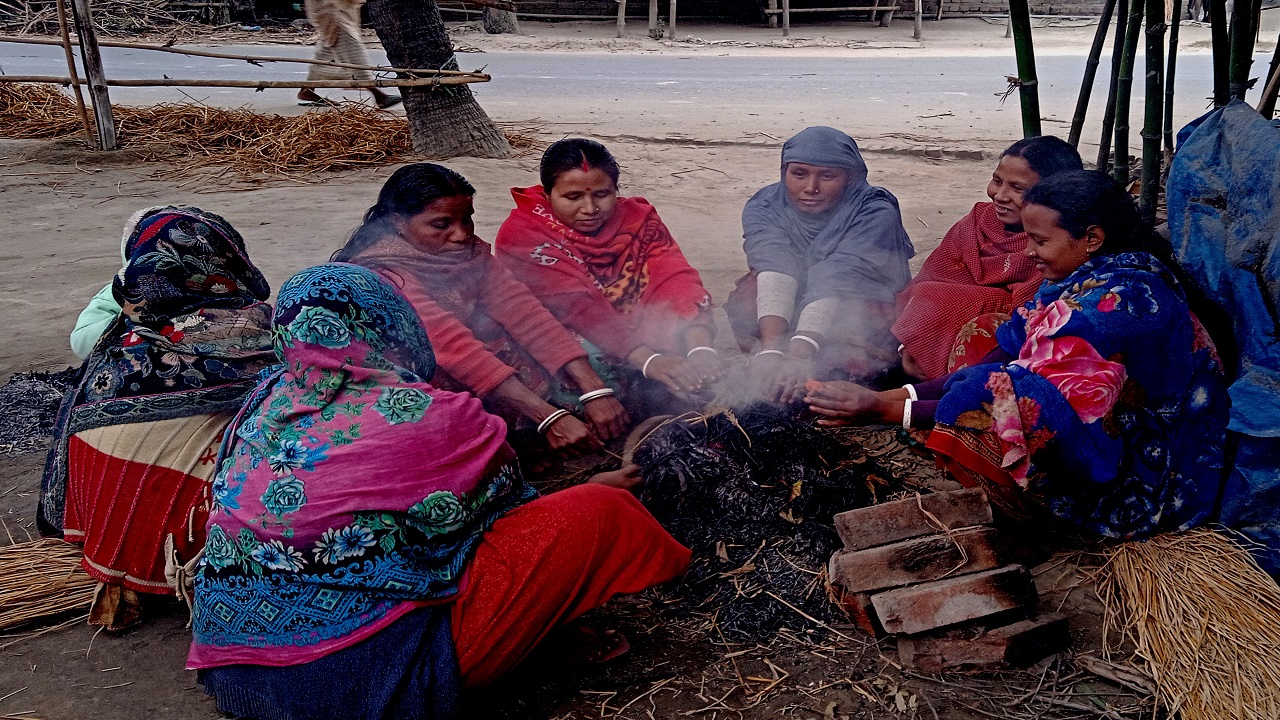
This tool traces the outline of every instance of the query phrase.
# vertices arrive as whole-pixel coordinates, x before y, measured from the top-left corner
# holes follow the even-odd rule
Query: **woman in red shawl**
[[[473,200],[475,189],[461,175],[438,164],[422,163],[401,167],[388,179],[364,221],[333,259],[372,268],[395,284],[415,308],[435,348],[440,369],[433,383],[444,390],[473,393],[514,429],[525,425],[543,435],[551,448],[573,455],[598,450],[603,442],[624,434],[630,421],[614,393],[591,364],[581,344],[509,271],[493,261],[489,245],[474,235]]]
[[[1024,252],[1028,242],[1021,221],[1022,195],[1040,180],[1058,172],[1083,169],[1077,149],[1053,135],[1020,139],[1003,153],[986,191],[991,202],[976,203],[972,211],[950,229],[939,246],[931,253],[918,274],[897,297],[898,319],[891,329],[901,344],[902,365],[909,375],[929,381],[979,360],[996,346],[994,330],[1015,309],[1033,298],[1042,278]]]
[[[498,260],[521,280],[566,325],[615,360],[619,360],[677,393],[696,391],[720,375],[720,361],[712,346],[715,327],[710,311],[711,298],[653,207],[641,197],[618,197],[619,164],[602,144],[586,139],[572,138],[553,143],[543,155],[540,171],[542,185],[511,190],[517,205],[494,238]]]

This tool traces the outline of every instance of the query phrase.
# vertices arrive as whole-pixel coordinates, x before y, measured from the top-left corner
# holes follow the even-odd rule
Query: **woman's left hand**
[[[818,421],[818,425],[833,426],[851,425],[884,421],[883,412],[884,403],[881,394],[850,382],[834,381],[822,383],[808,392],[804,400],[813,412],[824,417]]]
[[[711,384],[723,377],[725,370],[725,364],[720,358],[718,354],[706,348],[696,350],[687,356],[687,364],[694,371],[698,373],[704,386]]]
[[[630,424],[629,417],[620,402],[614,396],[607,396],[587,401],[583,405],[584,413],[596,436],[603,441],[608,441],[621,436],[625,433]]]

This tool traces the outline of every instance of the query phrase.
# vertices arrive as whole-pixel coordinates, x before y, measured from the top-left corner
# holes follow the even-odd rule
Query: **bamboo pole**
[[[57,0],[56,3],[61,41],[59,43],[63,48],[70,78],[74,81],[73,89],[78,111],[84,128],[86,142],[91,148],[95,143],[93,128],[79,83],[77,70],[72,49],[65,0]]]
[[[105,77],[89,6],[89,0],[72,0],[72,15],[80,42],[81,57],[88,80],[89,96],[94,108],[94,118],[97,129],[98,147],[103,150],[113,150],[117,148],[115,124]]]
[[[1278,38],[1276,47],[1270,64],[1269,79],[1264,88],[1258,104],[1258,111],[1269,120],[1273,117],[1277,103],[1277,94],[1280,90],[1280,38]]]
[[[618,4],[616,31],[616,37],[620,38],[624,37],[625,20],[626,10],[626,0],[617,0]]]
[[[790,4],[790,0],[782,0],[783,33],[783,37],[789,37],[790,33],[790,15],[791,11]]]
[[[450,76],[435,78],[391,78],[368,80],[315,81],[305,80],[209,80],[164,78],[160,79],[107,79],[104,84],[113,87],[210,87],[251,88],[257,90],[281,88],[296,89],[300,88],[323,89],[354,89],[396,87],[424,87],[436,85],[457,85],[488,81],[491,77],[482,73],[471,77]],[[67,85],[72,84],[72,78],[63,76],[27,75],[0,75],[0,83],[37,83]],[[91,82],[80,78],[79,83],[86,84]]]
[[[1172,0],[1172,17],[1169,31],[1168,54],[1164,81],[1165,85],[1164,115],[1163,124],[1164,147],[1167,153],[1172,153],[1174,149],[1173,116],[1176,70],[1176,65],[1181,15],[1183,11],[1183,0]]]
[[[1117,84],[1116,102],[1113,175],[1121,183],[1127,185],[1129,181],[1129,143],[1133,70],[1138,42],[1142,30],[1143,0],[1131,0],[1130,13]]]
[[[1010,18],[1012,24],[1017,65],[1024,137],[1031,137],[1041,135],[1041,126],[1037,79],[1028,0],[1009,0]]]
[[[1068,142],[1074,147],[1078,147],[1092,92],[1101,55],[1117,0],[1106,0],[1087,60],[1079,94],[1069,133]]]
[[[1144,219],[1151,224],[1155,223],[1163,156],[1162,147],[1162,134],[1164,115],[1164,63],[1165,7],[1164,0],[1146,0],[1146,42],[1145,55],[1146,73],[1144,126],[1141,133],[1142,147],[1141,187],[1139,201],[1140,210]]]
[[[1111,172],[1111,147],[1114,130],[1116,100],[1121,58],[1123,54],[1124,39],[1127,35],[1128,17],[1128,0],[1124,0],[1116,17],[1116,25],[1113,43],[1108,95],[1104,110],[1096,167],[1100,171]]]
[[[354,64],[305,58],[247,55],[200,50],[117,41],[99,41],[98,46],[130,49],[149,50],[189,56],[239,60],[254,64],[265,62],[278,62],[317,65],[344,69],[367,70],[376,72],[403,73],[413,75],[470,75],[470,72],[457,70],[397,68],[383,66]],[[8,43],[46,45],[61,45],[59,41],[43,38],[30,37],[0,36],[0,43]],[[72,45],[78,45],[78,40],[72,39]]]
[[[1228,22],[1226,16],[1226,0],[1207,0],[1210,4],[1210,21],[1214,86],[1214,107],[1224,107],[1230,99],[1229,83],[1230,71],[1230,45],[1228,35]]]
[[[1230,42],[1228,91],[1229,97],[1244,100],[1249,88],[1249,75],[1251,67],[1254,43],[1257,36],[1255,6],[1252,0],[1237,0],[1233,5],[1231,24],[1229,32]]]

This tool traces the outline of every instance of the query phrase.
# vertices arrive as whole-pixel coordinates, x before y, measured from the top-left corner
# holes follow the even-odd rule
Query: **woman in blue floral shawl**
[[[372,270],[336,262],[304,270],[281,286],[273,336],[284,365],[264,378],[226,434],[215,479],[205,556],[196,575],[192,649],[188,661],[224,712],[254,718],[333,718],[446,717],[453,712],[458,686],[485,684],[522,658],[550,628],[606,601],[611,595],[638,591],[681,574],[690,556],[626,491],[594,483],[538,498],[520,475],[501,419],[486,412],[478,399],[429,386],[436,362],[418,315],[401,294]]]
[[[122,252],[129,260],[111,284],[113,299],[123,308],[97,340],[84,363],[80,385],[63,401],[42,485],[38,519],[42,533],[84,544],[83,569],[100,582],[89,622],[117,629],[140,619],[138,593],[171,594],[165,575],[166,538],[172,537],[172,554],[189,560],[203,546],[207,490],[222,432],[253,386],[257,372],[276,361],[270,338],[269,285],[247,256],[244,240],[224,218],[195,208],[163,207],[147,209],[132,219]]]
[[[853,419],[900,422],[907,426],[937,421],[927,443],[943,466],[964,485],[985,487],[995,503],[1018,516],[1040,507],[1088,536],[1138,540],[1160,532],[1182,530],[1211,520],[1221,495],[1228,402],[1219,363],[1209,337],[1190,310],[1184,290],[1169,268],[1148,251],[1157,247],[1125,190],[1104,174],[1078,170],[1045,179],[1025,195],[1023,217],[1028,239],[1027,253],[1045,277],[1036,297],[996,331],[1000,346],[979,365],[930,383],[877,394],[832,383],[810,392],[809,405],[832,423]]]

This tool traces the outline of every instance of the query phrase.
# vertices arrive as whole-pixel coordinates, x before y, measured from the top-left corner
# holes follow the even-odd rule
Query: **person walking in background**
[[[365,0],[305,0],[306,17],[317,31],[315,60],[355,65],[370,65],[361,35],[360,11]],[[369,81],[375,79],[369,70],[345,68],[321,65],[311,65],[307,77],[308,81]],[[377,88],[366,88],[373,96],[378,108],[385,109],[393,107],[403,102],[401,96],[388,94]],[[300,105],[327,105],[332,103],[310,88],[301,88],[297,96]]]

